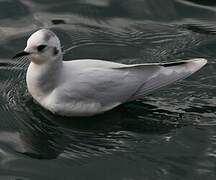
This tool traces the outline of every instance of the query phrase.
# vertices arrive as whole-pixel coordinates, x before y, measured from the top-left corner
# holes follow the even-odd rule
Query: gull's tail
[[[157,89],[170,84],[177,81],[185,78],[197,71],[207,63],[207,60],[202,58],[195,58],[197,59],[192,59],[190,60],[177,62],[167,63],[161,63],[147,64],[139,65],[146,67],[143,69],[148,69],[148,67],[154,69],[151,76],[145,81],[133,95],[129,100],[134,100],[140,98],[141,98],[145,95],[148,94]],[[157,69],[155,72],[155,68],[152,67],[157,67]]]

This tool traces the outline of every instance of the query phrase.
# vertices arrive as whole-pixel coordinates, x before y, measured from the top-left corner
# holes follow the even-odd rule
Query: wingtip
[[[192,62],[201,67],[207,64],[208,60],[207,62],[207,59],[203,58],[194,58],[196,59],[191,59],[191,63]]]
[[[203,66],[207,64],[208,60],[207,62],[207,59],[203,58],[197,58],[190,60],[192,61]]]
[[[189,60],[188,59],[188,64],[191,70],[195,72],[196,71],[197,71],[207,64],[208,60],[207,62],[207,59],[201,58],[197,58]]]
[[[191,59],[182,61],[167,63],[161,64],[162,66],[167,67],[175,66],[180,65],[184,65],[191,64],[202,67],[203,66],[206,64],[207,64],[207,60],[203,58],[193,58],[195,59]]]

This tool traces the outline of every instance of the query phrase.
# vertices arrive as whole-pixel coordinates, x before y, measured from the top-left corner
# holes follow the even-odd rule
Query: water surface
[[[215,60],[216,52],[215,48],[216,40],[216,5],[213,1],[191,0],[65,0],[58,1],[53,0],[1,0],[0,5],[0,143],[0,179],[39,180],[67,179],[84,180],[88,179],[97,180],[152,180],[159,179],[163,180],[200,179],[214,180],[216,176],[216,90],[216,65]],[[201,70],[189,78],[149,95],[144,99],[125,104],[107,113],[89,118],[67,118],[54,115],[42,108],[33,101],[26,88],[25,75],[29,63],[26,59],[14,60],[9,59],[17,52],[23,49],[30,34],[40,28],[50,28],[60,37],[65,54],[64,59],[90,58],[103,59],[126,64],[152,62],[167,62],[198,57],[207,58],[209,63]]]

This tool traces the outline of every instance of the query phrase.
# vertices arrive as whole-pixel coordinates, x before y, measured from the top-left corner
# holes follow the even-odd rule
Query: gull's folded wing
[[[138,69],[136,68],[143,69],[145,71],[149,65],[149,70],[153,69],[155,71],[153,72],[148,74],[151,76],[147,77],[146,75],[145,80],[143,80],[143,85],[142,83],[128,100],[129,101],[141,98],[145,95],[150,93],[157,89],[170,84],[177,81],[185,78],[197,71],[207,63],[207,59],[198,58],[197,59],[193,59],[185,61],[176,62],[168,63],[143,64],[139,65],[133,65],[128,67],[118,68],[127,70],[126,69],[130,71],[133,69]],[[136,75],[141,77],[139,79],[143,79],[142,72],[138,71],[141,72]],[[156,72],[155,68],[151,68],[154,66],[159,68]]]

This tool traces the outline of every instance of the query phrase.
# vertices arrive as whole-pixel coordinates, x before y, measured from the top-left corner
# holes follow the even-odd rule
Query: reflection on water
[[[0,1],[0,117],[0,175],[5,179],[62,179],[62,175],[67,179],[144,179],[183,179],[196,179],[200,178],[215,179],[215,127],[216,123],[215,74],[215,37],[216,27],[215,18],[216,14],[215,3],[210,1],[174,0],[78,0],[70,1],[30,0],[9,1],[11,0]],[[189,79],[177,83],[141,100],[125,104],[107,113],[89,118],[69,118],[53,115],[36,104],[26,90],[25,73],[29,63],[28,59],[9,60],[11,55],[24,48],[28,37],[32,32],[42,27],[49,28],[55,31],[61,40],[65,54],[65,60],[80,58],[95,58],[124,63],[164,62],[195,57],[203,57],[208,59],[208,65]]]

